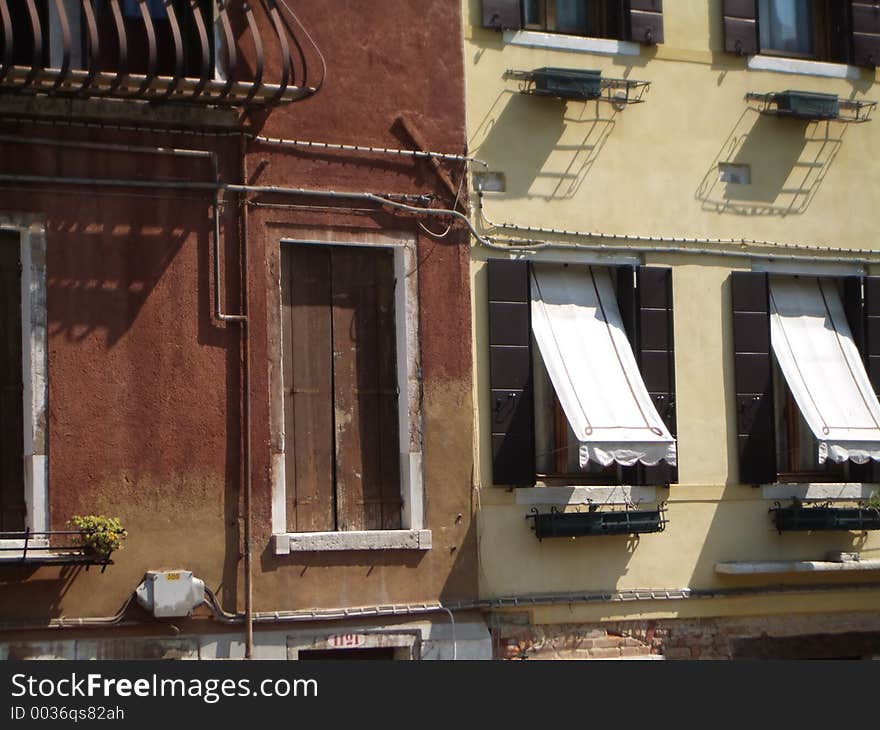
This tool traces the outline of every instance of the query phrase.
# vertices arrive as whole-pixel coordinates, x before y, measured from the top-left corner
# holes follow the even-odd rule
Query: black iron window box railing
[[[764,93],[749,92],[746,96],[747,101],[757,102],[759,113],[810,121],[866,122],[870,120],[871,113],[876,105],[875,101],[842,99],[833,94],[790,90],[780,92]]]
[[[520,82],[519,87],[520,93],[538,96],[547,96],[567,100],[579,101],[600,100],[623,106],[627,104],[641,103],[650,82],[625,79],[603,78],[598,70],[571,69],[551,67],[543,67],[529,71],[511,69],[505,72],[506,78]]]
[[[0,567],[56,565],[83,565],[87,567],[94,565],[102,566],[102,571],[108,565],[112,565],[111,553],[95,553],[77,541],[77,537],[83,534],[78,530],[35,531],[27,530],[22,532],[0,532]]]
[[[544,514],[535,508],[526,518],[533,520],[532,528],[539,540],[552,537],[563,537],[570,538],[584,536],[621,535],[663,532],[667,521],[664,517],[664,509],[643,510],[633,509],[610,511],[592,509],[581,512],[561,511],[554,508]]]
[[[880,529],[880,509],[873,507],[841,507],[792,505],[784,507],[777,504],[770,509],[776,528],[780,533],[784,531],[860,531]]]

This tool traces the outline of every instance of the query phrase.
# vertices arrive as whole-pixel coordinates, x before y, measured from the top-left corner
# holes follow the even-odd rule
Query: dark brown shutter
[[[492,259],[487,262],[488,277],[490,385],[491,399],[490,407],[493,455],[493,483],[498,485],[533,486],[535,482],[534,434],[532,379],[529,262]]]
[[[740,483],[757,485],[776,481],[775,433],[769,311],[768,275],[760,272],[734,272],[731,277],[737,429]]]
[[[843,303],[847,319],[853,338],[867,368],[868,364],[866,353],[865,340],[866,320],[863,296],[863,278],[858,276],[851,276],[843,279]],[[872,481],[872,463],[860,464],[849,462],[849,477],[851,481]]]
[[[852,35],[853,63],[859,66],[874,67],[880,64],[880,3],[876,2],[854,1],[852,5]]]
[[[662,5],[662,0],[629,0],[627,10],[630,40],[640,43],[652,45],[664,42],[664,31]]]
[[[0,532],[24,530],[26,511],[24,496],[23,452],[23,410],[20,245],[18,234],[0,233]]]
[[[397,408],[396,357],[393,295],[394,289],[393,254],[389,249],[362,247],[331,247],[333,330],[333,398],[336,458],[335,462],[337,531],[395,529],[400,527],[399,445]]]
[[[639,351],[638,338],[638,305],[636,291],[636,267],[628,265],[617,266],[615,272],[617,301],[622,321],[626,334],[637,360]],[[627,467],[621,467],[621,480],[623,484],[639,485],[643,483],[643,467],[639,464]]]
[[[723,0],[723,11],[724,45],[725,51],[742,55],[755,54],[759,52],[759,41],[756,0]]]
[[[870,276],[862,278],[863,289],[862,310],[864,316],[863,327],[862,352],[867,372],[875,394],[880,398],[880,277]],[[865,465],[865,472],[862,476],[863,481],[874,482],[880,481],[880,464],[873,461]],[[851,468],[857,465],[851,463]]]
[[[636,272],[637,280],[638,320],[638,341],[637,358],[642,376],[649,394],[660,416],[672,435],[676,436],[673,306],[672,281],[672,272],[671,268],[651,267],[639,267]],[[656,466],[640,467],[639,484],[666,485],[677,482],[677,468],[662,462]]]
[[[520,29],[522,25],[521,5],[520,0],[482,0],[482,26],[493,30],[514,29]]]

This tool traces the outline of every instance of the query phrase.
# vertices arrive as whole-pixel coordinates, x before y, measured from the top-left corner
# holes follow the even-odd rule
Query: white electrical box
[[[190,615],[205,599],[205,586],[203,581],[193,576],[192,571],[179,570],[175,571],[148,571],[143,581],[136,590],[137,599],[139,604],[158,618],[182,618]]]

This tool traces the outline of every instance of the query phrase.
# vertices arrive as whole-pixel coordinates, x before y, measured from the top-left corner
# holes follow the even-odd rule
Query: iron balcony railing
[[[82,535],[80,530],[33,531],[27,528],[24,532],[0,532],[0,567],[22,565],[83,565],[87,568],[91,565],[101,565],[103,571],[108,565],[112,565],[111,553],[97,554],[87,549],[78,538]]]
[[[0,91],[85,98],[98,97],[236,107],[270,107],[304,98],[316,92],[314,75],[320,53],[288,4],[291,0],[49,0],[0,0]]]

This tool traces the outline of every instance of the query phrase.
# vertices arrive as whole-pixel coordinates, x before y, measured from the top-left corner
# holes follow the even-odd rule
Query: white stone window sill
[[[641,46],[637,43],[610,39],[583,37],[527,30],[503,31],[503,42],[507,44],[563,51],[590,53],[604,55],[616,55],[637,56],[641,55]]]
[[[857,501],[869,499],[873,493],[880,490],[880,485],[875,484],[851,483],[778,483],[762,485],[762,499],[774,501],[790,499],[798,499],[802,501]]]
[[[545,505],[565,506],[570,505],[623,505],[656,502],[656,487],[610,486],[537,486],[525,488],[517,488],[515,492],[517,504],[534,506]]]
[[[290,533],[281,533],[273,535],[276,556],[299,552],[354,551],[405,550],[426,551],[432,548],[432,530],[396,530]]]
[[[832,63],[765,55],[753,55],[748,58],[747,67],[751,70],[769,71],[783,73],[845,79],[858,79],[861,73],[859,67],[836,63]]]
[[[726,575],[764,575],[798,573],[853,572],[860,571],[880,571],[880,560],[854,560],[841,562],[825,561],[771,561],[765,562],[756,561],[716,563],[715,573]]]

